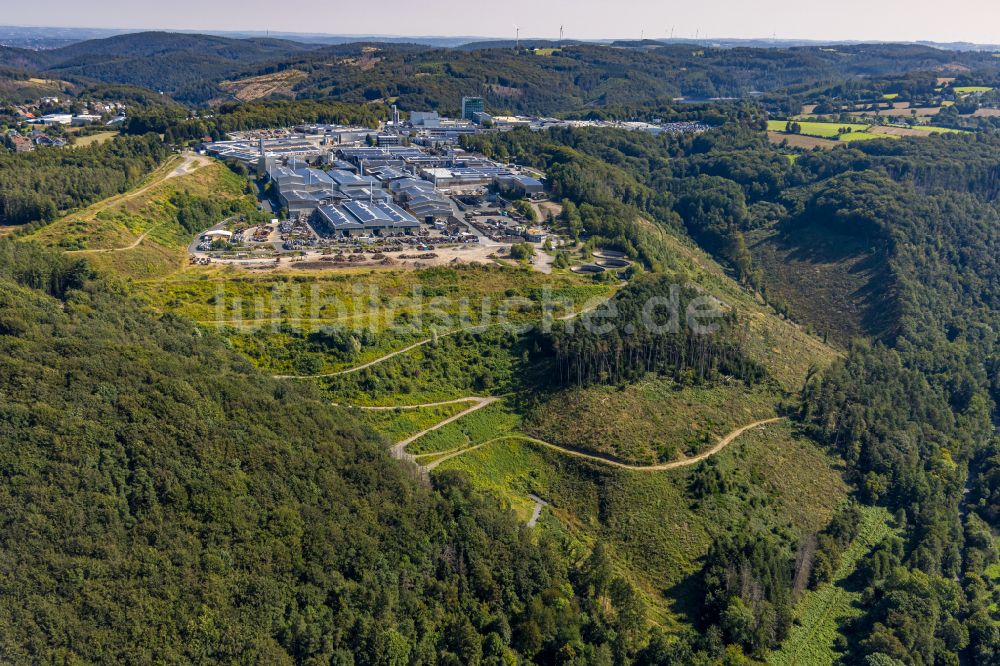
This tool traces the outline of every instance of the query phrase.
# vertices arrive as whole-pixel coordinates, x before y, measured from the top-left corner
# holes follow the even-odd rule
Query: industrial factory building
[[[416,233],[420,225],[416,218],[391,202],[379,201],[374,202],[356,201],[348,201],[338,205],[322,205],[315,210],[313,220],[318,230],[332,236],[391,236]]]

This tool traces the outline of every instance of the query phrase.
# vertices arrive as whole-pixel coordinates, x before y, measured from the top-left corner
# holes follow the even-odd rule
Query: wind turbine
[[[559,40],[560,46],[562,42],[564,37],[564,27],[562,24],[560,27],[559,38]]]
[[[516,42],[515,49],[519,51],[519,38],[520,28],[515,23],[513,27],[514,27],[516,35]]]

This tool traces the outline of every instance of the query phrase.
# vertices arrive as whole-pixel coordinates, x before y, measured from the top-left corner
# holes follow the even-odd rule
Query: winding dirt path
[[[753,422],[732,431],[719,440],[714,446],[692,457],[660,464],[642,465],[627,463],[609,457],[578,451],[524,435],[506,435],[473,446],[450,452],[423,467],[429,472],[445,461],[496,442],[508,440],[520,440],[549,448],[568,456],[580,458],[615,467],[635,471],[666,471],[691,466],[720,452],[747,431],[782,420],[783,417],[774,417]]]
[[[474,397],[470,397],[462,400],[475,402],[472,406],[438,423],[431,427],[393,445],[391,452],[392,456],[401,460],[407,460],[416,463],[416,456],[405,451],[406,447],[413,442],[419,439],[425,435],[441,428],[471,413],[481,409],[500,400],[500,397],[490,397],[486,398]],[[425,468],[431,470],[436,463],[432,463]]]
[[[360,371],[378,364],[397,356],[408,352],[430,343],[435,339],[433,337],[424,339],[398,350],[392,352],[360,365],[334,372],[311,375],[272,375],[272,379],[285,380],[300,380],[326,378],[345,375]],[[570,313],[557,318],[558,321],[568,321],[596,310],[609,301],[603,300],[598,303],[586,307],[582,310]],[[438,339],[469,331],[481,330],[483,326],[476,326],[458,329],[438,334]]]
[[[134,242],[127,246],[112,248],[88,249],[67,251],[67,254],[94,254],[118,252],[131,250],[136,248],[145,240],[149,233],[159,226],[158,224],[142,233]]]
[[[336,403],[331,403],[335,406],[339,406],[347,408],[371,411],[381,411],[412,410],[426,408],[430,408],[442,406],[482,400],[482,398],[472,396],[437,402],[409,405],[373,406],[351,405],[339,405]]]
[[[188,175],[211,162],[210,158],[193,154],[183,154],[180,164],[163,174],[159,175],[139,188],[105,200],[99,203],[98,213],[111,207],[139,196],[162,183],[172,178]],[[139,246],[158,225],[154,225],[137,237],[135,241],[124,247],[71,250],[65,254],[94,254],[118,252],[132,250]],[[161,169],[170,166],[172,162],[168,162]],[[93,209],[88,207],[88,211]]]
[[[354,373],[381,363],[394,357],[408,352],[430,343],[434,338],[428,338],[412,344],[406,347],[392,352],[360,365],[334,372],[311,375],[273,375],[273,379],[286,380],[315,379],[339,376]],[[438,335],[438,338],[454,335],[462,330],[472,330],[470,329],[462,329]]]

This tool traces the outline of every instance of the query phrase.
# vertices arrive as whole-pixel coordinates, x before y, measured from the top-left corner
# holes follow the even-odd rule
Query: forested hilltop
[[[169,155],[170,151],[157,137],[149,135],[142,137],[119,137],[107,144],[90,146],[69,151],[56,148],[45,149],[32,154],[0,154],[0,221],[5,225],[30,225],[50,222],[62,213],[126,191],[137,184]]]
[[[760,663],[853,666],[982,666],[1000,663],[1000,137],[987,116],[971,130],[848,139],[846,130],[816,149],[769,133],[769,112],[817,95],[827,116],[876,99],[930,95],[943,72],[997,84],[1000,57],[903,45],[722,49],[673,44],[572,44],[450,50],[398,44],[305,45],[155,33],[96,40],[45,52],[0,49],[11,78],[47,71],[75,93],[132,100],[126,120],[104,143],[0,153],[0,307],[0,492],[5,538],[0,541],[0,660],[15,663],[222,663],[402,665],[741,666]],[[650,133],[602,127],[485,131],[462,137],[461,148],[543,173],[545,194],[510,206],[557,240],[515,244],[479,264],[337,266],[332,260],[243,267],[189,261],[191,237],[231,217],[252,225],[272,217],[254,196],[268,187],[246,165],[195,154],[191,147],[231,132],[316,122],[380,127],[391,107],[456,113],[461,96],[480,93],[491,110],[593,118],[700,121],[696,131]],[[441,302],[511,298],[514,326],[430,325],[397,301],[416,285]],[[712,306],[714,335],[668,326],[669,312],[648,312],[650,302]],[[359,329],[334,306],[340,299],[392,315]],[[284,83],[269,99],[240,100],[242,81],[272,75]],[[591,275],[571,269],[610,259],[622,268]],[[677,96],[741,98],[681,104]],[[581,325],[614,310],[604,328]],[[302,293],[323,304],[306,314]],[[160,83],[166,95],[132,87]]]
[[[264,76],[273,78],[275,95],[284,98],[334,98],[354,103],[393,99],[405,110],[437,109],[456,112],[464,95],[484,95],[492,108],[520,112],[549,114],[683,97],[701,99],[776,92],[780,95],[827,87],[834,82],[905,76],[912,72],[962,73],[995,79],[1000,65],[987,51],[948,51],[920,45],[873,44],[776,48],[719,48],[702,44],[624,43],[613,46],[583,43],[531,42],[519,50],[504,45],[446,49],[408,44],[360,43],[325,46],[272,39],[234,39],[216,36],[149,32],[113,36],[39,52],[0,46],[0,65],[81,85],[100,83],[138,86],[166,93],[180,102],[196,104],[234,99],[242,89],[241,82]],[[849,98],[860,84],[847,84]]]

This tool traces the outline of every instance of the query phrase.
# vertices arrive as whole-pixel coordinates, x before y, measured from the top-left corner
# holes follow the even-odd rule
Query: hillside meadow
[[[671,629],[692,621],[699,558],[706,553],[713,537],[755,521],[770,522],[770,512],[783,516],[782,528],[801,536],[821,529],[848,492],[836,462],[785,425],[748,434],[716,457],[693,468],[669,472],[641,472],[620,470],[567,456],[516,437],[501,438],[443,462],[434,473],[461,469],[479,486],[493,491],[523,516],[534,506],[527,494],[535,494],[549,503],[543,512],[551,514],[538,528],[560,534],[583,550],[599,541],[607,546],[618,572],[628,576],[644,593],[657,621]],[[692,490],[698,478],[710,471],[725,480],[725,491],[702,497]]]
[[[178,313],[222,334],[263,370],[276,374],[318,375],[348,369],[437,336],[443,339],[460,331],[481,328],[513,329],[540,325],[545,318],[566,317],[610,296],[616,287],[567,272],[544,274],[520,267],[457,264],[453,266],[410,271],[392,270],[335,270],[318,272],[256,274],[234,268],[193,269],[167,278],[133,282],[133,288],[155,311]]]
[[[30,235],[26,239],[83,256],[98,270],[125,278],[144,279],[167,277],[184,269],[187,257],[186,249],[197,229],[185,228],[179,220],[180,209],[193,201],[209,202],[212,209],[218,211],[219,220],[231,210],[254,216],[257,204],[246,193],[246,181],[218,162],[192,156],[173,156],[135,188],[123,194],[106,199],[56,220]]]

